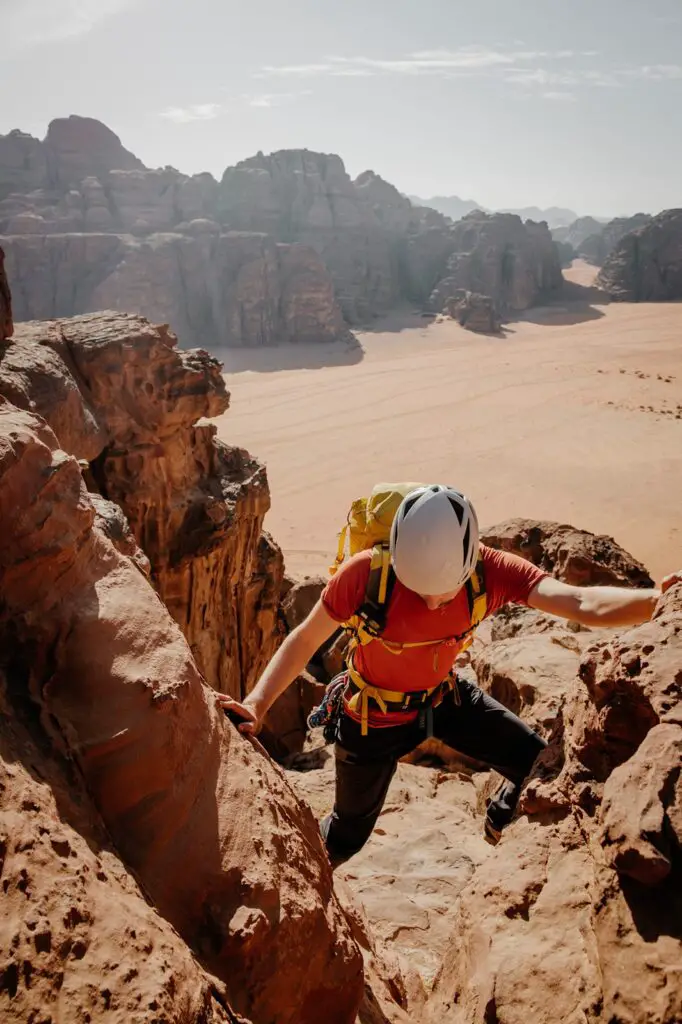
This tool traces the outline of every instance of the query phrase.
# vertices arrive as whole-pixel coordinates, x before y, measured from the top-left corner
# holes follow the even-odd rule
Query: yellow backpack
[[[377,484],[368,496],[354,500],[347,515],[347,521],[340,532],[336,560],[329,570],[332,576],[336,573],[346,557],[347,541],[350,557],[364,550],[373,549],[370,571],[364,601],[356,613],[344,626],[357,643],[365,644],[380,637],[385,625],[387,610],[396,576],[391,565],[389,544],[391,527],[396,513],[405,496],[423,484],[413,482]],[[470,627],[467,631],[466,647],[471,642],[475,629],[485,616],[487,607],[482,560],[480,554],[474,572],[466,583],[470,614]],[[426,645],[433,642],[418,643],[388,644],[384,645],[397,648]]]

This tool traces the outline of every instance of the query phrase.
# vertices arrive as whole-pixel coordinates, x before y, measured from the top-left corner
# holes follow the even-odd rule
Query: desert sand
[[[505,327],[504,337],[476,336],[450,321],[434,322],[410,312],[377,321],[371,330],[357,334],[358,346],[326,345],[219,351],[232,395],[231,409],[217,420],[220,437],[249,450],[266,462],[273,502],[265,526],[283,548],[288,571],[297,574],[325,572],[336,549],[336,536],[351,500],[382,480],[447,481],[472,497],[484,527],[511,517],[547,518],[613,537],[646,565],[656,579],[682,564],[682,304],[608,305],[590,287],[594,269],[578,262],[565,274],[570,283],[562,303],[531,310]]]

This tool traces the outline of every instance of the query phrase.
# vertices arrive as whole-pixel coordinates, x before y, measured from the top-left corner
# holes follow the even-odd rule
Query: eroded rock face
[[[0,410],[0,565],[3,575],[3,651],[11,650],[12,670],[29,681],[19,699],[32,700],[41,714],[42,739],[75,761],[111,837],[162,915],[171,922],[211,972],[223,980],[231,1004],[254,1019],[282,1022],[352,1021],[362,994],[361,957],[331,888],[331,872],[313,816],[294,796],[281,772],[219,714],[178,628],[135,564],[92,526],[95,515],[76,460],[59,449],[53,433],[40,418],[5,403]],[[201,993],[201,977],[195,976],[193,997]],[[90,357],[100,346],[94,338]]]
[[[50,754],[29,696],[29,681],[23,669],[14,665],[6,672],[0,667],[0,859],[3,881],[3,911],[0,922],[0,1014],[5,1024],[23,1024],[30,1020],[83,1020],[112,1019],[124,1021],[179,1020],[183,1014],[200,1024],[237,1024],[246,1021],[231,1010],[225,984],[207,975],[174,929],[150,904],[116,852],[78,774],[56,753]]]
[[[673,209],[661,213],[644,225],[624,235],[611,251],[596,281],[597,285],[605,290],[613,301],[672,301],[682,297],[682,209]]]
[[[288,342],[319,343],[350,340],[326,270],[316,251],[305,245],[277,245],[266,235],[193,230],[197,222],[188,224],[189,234],[170,233],[150,236],[143,241],[114,234],[36,234],[4,238],[18,321],[69,316],[76,312],[135,309],[152,320],[173,323],[188,343],[252,347]]]
[[[453,246],[442,277],[431,295],[431,308],[441,311],[448,299],[460,288],[492,297],[499,312],[521,311],[535,304],[542,298],[557,292],[563,284],[558,254],[546,223],[524,222],[517,216],[509,214],[488,214],[475,210],[451,227]]]
[[[481,541],[489,546],[520,555],[563,581],[573,585],[600,585],[653,587],[654,583],[644,566],[609,537],[589,533],[564,524],[521,519],[511,519],[482,531]]]
[[[44,144],[47,160],[49,188],[64,190],[77,185],[88,176],[99,177],[114,169],[131,170],[145,168],[140,160],[124,148],[118,136],[102,123],[95,119],[72,115],[66,118],[55,119],[49,125]]]
[[[265,469],[247,453],[216,441],[214,426],[196,421],[225,412],[229,401],[219,363],[202,350],[179,351],[174,334],[139,317],[109,313],[52,322],[23,324],[0,354],[0,394],[22,408],[40,413],[59,436],[63,449],[91,463],[101,494],[123,508],[137,543],[151,562],[153,583],[186,636],[207,680],[215,687],[239,697],[250,688],[281,640],[282,632],[277,613],[283,569],[281,551],[262,532],[263,518],[270,504]]]
[[[265,156],[261,153],[225,170],[220,186],[219,217],[232,230],[265,232],[282,242],[304,242],[317,250],[332,276],[337,297],[346,318],[352,323],[362,322],[374,313],[387,310],[397,297],[397,283],[393,274],[390,242],[368,198],[356,190],[339,157],[305,150],[284,150]]]
[[[682,1014],[682,986],[676,966],[682,954],[682,899],[678,786],[682,715],[682,682],[678,679],[682,645],[682,586],[665,594],[653,621],[611,639],[596,640],[585,652],[575,686],[569,688],[548,749],[542,754],[522,799],[522,817],[507,829],[494,855],[462,891],[454,916],[452,942],[426,1016],[429,1020],[455,1024],[485,1024],[492,1020],[543,1022],[617,1020],[626,1024],[674,1024]]]
[[[4,267],[5,256],[4,251],[0,247],[0,342],[11,337],[13,332],[12,301]]]
[[[603,265],[611,253],[625,235],[648,224],[652,219],[649,214],[639,213],[631,217],[625,218],[615,218],[584,238],[576,248],[580,256],[595,265],[599,266]]]

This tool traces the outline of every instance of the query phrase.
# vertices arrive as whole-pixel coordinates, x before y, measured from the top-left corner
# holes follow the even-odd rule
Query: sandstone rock
[[[113,234],[33,234],[21,236],[4,237],[1,241],[7,255],[7,271],[14,298],[16,321],[72,316],[75,311],[88,311],[99,283],[106,280],[123,258],[126,247],[122,239]]]
[[[682,730],[677,724],[663,724],[652,728],[631,758],[612,772],[605,785],[601,813],[603,828],[601,839],[610,864],[618,871],[645,885],[656,885],[671,873],[673,857],[678,856],[682,850]]]
[[[53,188],[64,190],[81,182],[83,178],[91,176],[100,178],[112,170],[133,170],[145,168],[140,160],[124,148],[118,136],[103,124],[95,119],[73,115],[56,119],[49,124],[44,144],[47,160],[49,185]]]
[[[19,130],[14,130],[5,135],[0,135],[0,200],[4,200],[6,196],[14,192],[29,192],[47,186],[47,161],[43,144],[37,139]]]
[[[0,247],[0,342],[12,337],[13,330],[12,299],[4,267],[5,255],[4,251]]]
[[[100,532],[106,536],[120,553],[128,556],[143,574],[147,578],[151,572],[151,565],[147,557],[138,546],[130,528],[129,524],[120,506],[89,490],[89,498],[93,505],[95,512],[94,524]]]
[[[438,311],[459,288],[490,296],[500,312],[521,311],[535,304],[544,296],[557,292],[563,284],[558,255],[546,223],[522,222],[519,217],[508,214],[488,214],[475,210],[451,227],[453,246],[441,281],[436,286],[430,298],[431,308]]]
[[[604,863],[603,841],[609,854],[650,882],[662,863],[655,855],[662,811],[677,821],[677,800],[664,778],[674,778],[680,728],[682,687],[675,676],[682,651],[682,586],[665,594],[653,621],[589,649],[580,670],[583,683],[569,690],[551,739],[522,798],[522,817],[508,828],[494,854],[461,892],[453,917],[453,937],[424,1019],[443,1024],[483,1024],[495,1020],[518,1024],[536,1022],[617,1020],[623,1024],[674,1024],[682,1015],[682,984],[676,967],[682,954],[682,890],[678,857],[673,854],[669,875],[652,890]],[[667,842],[678,835],[665,827]],[[661,762],[650,761],[654,750],[661,755]]]
[[[418,970],[422,986],[416,986],[409,1007],[414,1020],[424,1020],[420,1004],[433,983],[448,945],[451,923],[449,915],[460,891],[467,885],[477,867],[489,861],[491,849],[484,841],[476,791],[470,774],[435,771],[400,763],[373,835],[361,852],[334,872],[363,904],[374,934],[398,957],[404,975]],[[319,817],[328,812],[333,801],[333,757],[328,758],[321,769],[288,773],[297,790],[305,796]]]
[[[237,1024],[245,1019],[231,1011],[225,985],[204,972],[176,931],[151,905],[116,852],[80,778],[64,759],[51,752],[28,699],[29,679],[15,667],[7,677],[0,668],[0,859],[3,881],[3,909],[0,926],[0,1013],[4,1024],[19,1024],[41,1020],[68,1021],[105,1019],[139,1021],[190,1019],[202,1024]]]
[[[117,227],[124,232],[131,232],[138,235],[147,235],[159,231],[170,230],[182,219],[176,206],[176,190],[180,177],[179,173],[170,169],[140,170],[111,170],[106,178],[110,202],[115,212]]]
[[[64,450],[91,462],[101,494],[121,506],[139,546],[151,561],[153,582],[186,636],[206,678],[214,687],[241,697],[251,688],[284,635],[278,619],[279,591],[283,570],[281,552],[260,530],[270,498],[264,468],[247,453],[215,441],[215,427],[199,420],[225,412],[229,401],[219,363],[202,351],[178,351],[176,337],[165,327],[155,327],[140,317],[109,313],[44,324],[22,324],[0,362],[0,393],[21,407],[39,412],[59,435]]]
[[[332,283],[318,255],[304,245],[277,245],[265,235],[192,231],[193,237],[173,233],[151,235],[142,242],[114,234],[80,234],[8,237],[2,240],[7,252],[8,272],[16,294],[16,320],[59,317],[104,309],[135,310],[157,322],[173,322],[187,342],[244,347],[293,342],[311,343],[352,340],[334,298]]]
[[[672,301],[682,297],[682,209],[673,209],[661,213],[644,226],[630,232],[622,237],[606,260],[596,282],[614,301]]]
[[[511,552],[527,559],[558,578],[572,585],[600,585],[653,587],[654,583],[643,565],[626,552],[611,538],[579,530],[565,524],[521,519],[511,519],[482,531],[481,541],[491,547]]]
[[[319,599],[326,584],[326,579],[321,576],[307,576],[302,579],[293,581],[293,585],[288,590],[282,601],[282,611],[289,631],[293,630],[305,620]]]
[[[472,666],[476,674],[478,685],[547,738],[550,732],[564,697],[569,688],[577,685],[577,673],[583,649],[590,643],[591,636],[584,634],[576,635],[566,630],[559,629],[554,632],[516,637],[491,643],[476,651],[472,659]]]
[[[175,623],[138,569],[92,526],[95,513],[82,481],[77,461],[58,449],[54,435],[40,419],[6,404],[0,411],[0,434],[3,439],[0,472],[0,565],[3,575],[3,650],[12,650],[12,668],[26,680],[18,700],[31,698],[40,710],[41,743],[51,743],[75,762],[115,844],[157,908],[222,982],[232,1006],[257,1020],[288,1024],[330,1020],[345,1024],[353,1019],[362,994],[362,960],[332,890],[331,872],[314,818],[295,797],[281,773],[218,712]],[[155,963],[137,965],[146,980]],[[102,348],[102,339],[94,338],[91,349]],[[202,990],[195,975],[194,996]],[[116,928],[113,915],[105,925]]]
[[[592,236],[599,236],[604,229],[605,225],[591,216],[585,216],[577,219],[569,225],[553,228],[551,232],[553,238],[557,243],[569,245],[574,250],[581,251],[582,243]]]
[[[587,237],[576,247],[579,255],[584,259],[598,266],[602,265],[624,236],[630,232],[648,224],[652,219],[650,215],[640,213],[628,218],[616,218],[604,225]]]
[[[458,289],[446,300],[443,311],[448,316],[458,321],[460,325],[471,331],[486,334],[500,334],[501,326],[493,299],[489,296],[480,294],[463,289]]]
[[[396,236],[402,235],[409,231],[415,220],[415,211],[410,201],[399,192],[397,188],[369,169],[358,176],[353,183],[356,192],[364,203],[371,209],[374,216],[385,229]]]
[[[339,157],[302,150],[284,150],[265,156],[261,153],[226,170],[220,186],[219,209],[222,220],[231,230],[266,232],[282,242],[302,242],[315,248],[321,256],[333,279],[337,298],[346,317],[352,323],[362,322],[374,313],[387,310],[396,297],[397,287],[392,270],[390,243],[371,207],[354,186]]]
[[[303,751],[308,733],[307,720],[310,713],[322,698],[325,688],[324,684],[319,682],[308,672],[304,671],[273,705],[265,718],[263,732],[258,736],[268,752],[279,762],[286,764],[288,758]]]
[[[531,635],[539,633],[575,633],[592,632],[590,628],[573,621],[542,613],[522,605],[509,604],[503,607],[488,620],[490,627],[490,640],[494,642],[512,638],[519,635]]]

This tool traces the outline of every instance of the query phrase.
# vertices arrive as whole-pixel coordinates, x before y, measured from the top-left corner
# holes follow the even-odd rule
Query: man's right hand
[[[250,703],[248,697],[241,703],[228,695],[217,693],[216,698],[216,703],[232,720],[241,733],[255,735],[261,730],[263,714],[256,705]],[[243,720],[240,725],[236,723],[239,719]]]

